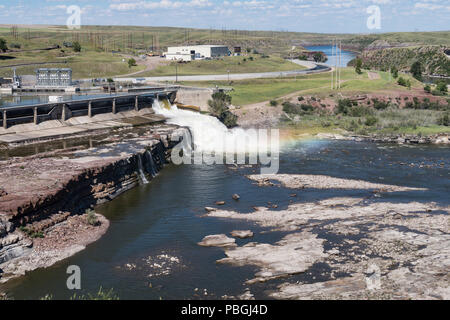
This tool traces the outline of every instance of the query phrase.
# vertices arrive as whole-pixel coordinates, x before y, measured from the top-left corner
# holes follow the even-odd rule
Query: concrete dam
[[[144,92],[137,91],[103,97],[94,97],[83,99],[36,104],[2,107],[0,109],[0,143],[14,145],[50,139],[58,139],[104,129],[164,122],[164,118],[155,114],[152,108],[154,101],[160,99],[166,99],[173,103],[176,99],[178,87],[147,88]]]

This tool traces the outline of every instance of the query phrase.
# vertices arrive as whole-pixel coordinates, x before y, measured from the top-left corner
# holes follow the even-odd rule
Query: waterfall
[[[138,171],[140,179],[142,184],[148,184],[149,182],[145,176],[143,168],[142,157],[141,153],[140,155],[139,153],[137,158],[138,160]]]
[[[146,154],[150,168],[150,172],[153,178],[154,177],[157,175],[158,171],[158,169],[153,159],[153,157],[151,151],[147,150],[145,154]]]
[[[221,122],[217,118],[195,112],[178,109],[176,105],[170,106],[169,102],[164,100],[162,101],[155,100],[153,106],[155,113],[166,117],[168,123],[187,127],[191,130],[195,150],[200,152],[219,153],[255,153],[267,148],[266,144],[260,144],[258,138],[255,139],[255,130],[245,130],[241,128],[229,129]]]

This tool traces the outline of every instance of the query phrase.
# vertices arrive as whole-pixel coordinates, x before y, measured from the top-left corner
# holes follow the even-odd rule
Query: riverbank
[[[228,264],[238,267],[252,266],[256,268],[254,277],[246,281],[244,285],[269,284],[274,281],[279,284],[267,294],[276,299],[450,299],[450,285],[446,270],[450,267],[449,236],[449,219],[450,207],[432,202],[419,202],[413,201],[399,202],[392,200],[398,194],[430,192],[427,188],[415,188],[324,176],[285,174],[268,176],[254,175],[246,176],[262,188],[271,188],[275,193],[278,188],[290,188],[292,199],[303,198],[311,190],[318,189],[328,192],[339,189],[346,193],[323,199],[319,198],[293,202],[286,208],[280,209],[276,206],[256,207],[249,213],[211,207],[206,216],[226,220],[248,221],[266,229],[265,233],[282,233],[281,240],[274,243],[252,241],[241,245],[227,246],[223,249],[226,257],[216,261],[220,264]]]
[[[101,146],[88,149],[82,146],[46,152],[20,158],[11,158],[0,162],[0,167],[3,173],[0,180],[0,283],[35,269],[49,266],[82,250],[89,244],[99,239],[107,231],[109,223],[103,216],[97,214],[98,224],[90,225],[86,216],[86,210],[93,208],[97,205],[109,201],[140,184],[145,184],[162,168],[169,158],[171,149],[186,129],[171,125],[155,125],[144,128],[140,128],[138,132],[128,131],[122,134],[117,133],[106,138]]]

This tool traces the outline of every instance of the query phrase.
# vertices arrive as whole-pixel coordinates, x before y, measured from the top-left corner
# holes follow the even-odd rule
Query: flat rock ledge
[[[250,238],[254,236],[254,233],[250,230],[235,230],[230,233],[231,235],[232,236],[236,238],[245,239]]]
[[[255,278],[247,281],[247,285],[258,282],[263,282],[285,276],[304,272],[317,261],[327,256],[322,245],[324,241],[316,236],[308,232],[302,232],[288,235],[274,245],[266,244],[251,243],[242,247],[226,249],[225,253],[227,257],[218,261],[218,263],[225,263],[237,266],[252,265],[259,267],[260,271],[256,273]]]
[[[198,245],[206,247],[231,247],[236,246],[235,240],[236,239],[227,237],[225,234],[221,234],[217,235],[214,235],[206,236],[202,241],[198,243]]]
[[[336,178],[328,176],[315,175],[278,174],[280,175],[252,175],[246,176],[251,180],[256,182],[260,186],[272,186],[275,184],[271,181],[276,181],[286,188],[295,189],[341,189],[339,190],[351,189],[370,190],[382,192],[394,192],[417,191],[424,191],[428,189],[424,188],[415,188],[367,182],[368,181]]]
[[[384,299],[397,300],[420,299],[450,299],[450,279],[448,275],[450,268],[450,206],[429,202],[389,202],[381,192],[380,197],[373,197],[373,188],[382,188],[388,192],[403,192],[417,189],[399,186],[374,185],[370,183],[339,180],[346,187],[367,188],[366,194],[350,197],[336,197],[307,202],[292,203],[288,208],[277,211],[262,207],[248,213],[217,209],[208,213],[208,217],[226,218],[251,222],[272,231],[289,233],[276,243],[250,243],[243,246],[226,248],[225,257],[217,262],[240,266],[250,265],[258,267],[255,277],[247,282],[248,285],[282,278],[287,279],[268,295],[276,299],[322,299],[326,300],[347,299]],[[296,188],[305,184],[304,176],[270,176],[270,180],[283,181],[286,185]],[[338,181],[331,177],[324,177],[318,181],[308,181],[309,185],[314,184],[321,188],[335,188]],[[268,177],[254,176],[257,181]]]
[[[109,222],[99,215],[100,226],[91,226],[86,224],[84,217],[87,210],[115,198],[124,192],[142,184],[149,183],[169,160],[171,149],[178,144],[188,129],[172,125],[159,124],[130,131],[116,131],[102,141],[98,147],[75,147],[50,151],[30,156],[9,159],[0,161],[0,169],[3,173],[0,177],[0,283],[38,268],[45,268],[82,250],[89,244],[100,238],[108,230]]]

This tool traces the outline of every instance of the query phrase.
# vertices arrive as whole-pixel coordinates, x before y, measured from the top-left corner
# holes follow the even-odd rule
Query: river
[[[248,286],[257,299],[267,298],[267,291],[281,282],[277,280],[262,284],[244,285],[245,280],[252,278],[255,271],[254,267],[236,267],[216,264],[216,260],[225,257],[222,249],[201,247],[196,244],[206,235],[227,233],[236,229],[241,230],[250,229],[255,232],[255,238],[236,241],[240,246],[251,241],[273,243],[280,240],[285,233],[279,232],[261,233],[264,229],[248,222],[236,221],[202,217],[205,206],[213,206],[217,200],[226,200],[225,208],[249,213],[253,206],[266,206],[268,201],[278,204],[278,210],[285,209],[291,200],[292,191],[284,188],[263,188],[255,185],[244,176],[253,173],[254,169],[248,168],[238,169],[223,165],[185,165],[181,166],[169,165],[150,183],[132,190],[97,209],[111,221],[111,227],[105,236],[82,252],[47,269],[34,271],[3,286],[12,299],[36,299],[51,293],[54,299],[66,299],[74,294],[66,288],[66,268],[71,265],[80,265],[82,280],[82,293],[96,292],[100,286],[106,289],[113,288],[121,299],[217,299],[225,295],[241,295]],[[379,183],[430,188],[428,192],[405,192],[386,195],[386,199],[393,202],[420,201],[449,205],[450,148],[435,146],[405,146],[377,144],[365,142],[322,140],[294,140],[282,146],[280,172],[285,173],[330,175],[334,177],[355,178]],[[295,202],[309,201],[342,195],[359,197],[363,191],[359,190],[348,191],[307,189],[302,192]],[[318,264],[306,274],[288,277],[291,280],[319,277],[326,271],[326,266]],[[242,197],[238,203],[230,198],[235,192]],[[327,234],[319,235],[331,242]],[[155,267],[155,263],[162,265],[163,269]]]
[[[325,64],[329,66],[335,66],[336,64],[336,60],[338,56],[332,49],[334,47],[330,46],[307,46],[306,49],[312,51],[321,51],[325,53],[328,57],[328,61]],[[344,50],[342,50],[341,67],[346,67],[349,62],[354,59],[357,55],[355,52],[348,51]]]

